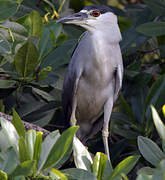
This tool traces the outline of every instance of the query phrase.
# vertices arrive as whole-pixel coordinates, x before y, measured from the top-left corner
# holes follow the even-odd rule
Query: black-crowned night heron
[[[108,137],[109,133],[108,128],[113,105],[117,98],[122,85],[123,69],[122,57],[119,43],[121,39],[121,34],[118,26],[117,17],[109,7],[102,5],[92,5],[86,7],[78,13],[73,14],[62,18],[57,21],[59,23],[74,24],[82,27],[87,30],[79,42],[70,61],[67,73],[64,80],[62,100],[63,104],[64,112],[66,116],[66,121],[73,125],[78,124],[80,127],[77,133],[77,137],[84,143],[90,137],[98,132],[102,127],[102,134],[105,151],[109,158]]]

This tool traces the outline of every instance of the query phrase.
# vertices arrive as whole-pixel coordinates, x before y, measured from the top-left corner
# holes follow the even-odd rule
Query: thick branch
[[[45,136],[49,134],[51,132],[38,126],[24,121],[22,121],[26,130],[34,129],[33,130],[44,132],[43,133],[44,137]],[[0,117],[2,117],[11,122],[12,120],[12,116],[11,115],[7,115],[1,112],[0,113]]]

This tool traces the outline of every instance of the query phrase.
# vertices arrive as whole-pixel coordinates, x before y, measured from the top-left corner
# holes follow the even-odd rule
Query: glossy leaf
[[[26,40],[27,40],[27,31],[23,25],[22,27],[22,25],[15,22],[13,22],[6,20],[8,21],[6,21],[3,23],[1,28],[0,29],[0,35],[2,36],[10,42],[22,42]]]
[[[63,45],[67,38],[68,37],[64,34],[60,34],[57,38],[56,43],[57,46],[59,46]]]
[[[20,118],[18,114],[15,110],[14,108],[13,110],[13,118],[12,122],[17,131],[17,132],[19,136],[24,138],[25,140],[25,129],[24,124],[23,124],[21,119]]]
[[[146,160],[152,164],[152,165],[157,166],[158,166],[158,165],[163,158],[165,158],[165,155],[158,146],[158,145],[151,140],[147,138],[140,136],[138,138],[138,147],[140,152]]]
[[[0,171],[0,179],[5,180],[9,179],[8,178],[7,174],[1,170]]]
[[[160,16],[165,15],[165,2],[162,0],[144,0],[144,1],[154,14]]]
[[[161,139],[165,141],[165,126],[159,116],[159,115],[154,107],[155,106],[151,106],[152,115],[154,123],[158,133],[161,138]]]
[[[30,157],[26,143],[23,137],[20,137],[19,142],[19,157],[21,162],[27,161],[30,160]]]
[[[157,109],[161,108],[164,103],[164,97],[165,81],[165,77],[163,74],[161,77],[154,82],[148,93],[146,98],[145,107],[144,111],[147,118],[147,119],[151,120],[151,115],[150,106],[151,104]]]
[[[52,148],[42,169],[42,170],[47,169],[51,167],[56,165],[64,156],[67,152],[69,148],[71,143],[72,143],[73,137],[76,132],[78,128],[76,125],[75,127],[71,127],[62,133],[62,134],[58,139],[54,146]]]
[[[3,129],[0,131],[0,150],[3,151],[7,150],[10,146],[11,146],[9,141],[6,139],[6,135]]]
[[[165,103],[162,108],[162,111],[165,118]]]
[[[24,78],[28,76],[32,73],[33,73],[35,69],[37,64],[38,64],[38,52],[36,47],[33,43],[29,42],[28,42],[22,46],[17,52],[15,58],[15,65],[16,69],[20,76],[24,77]]]
[[[40,156],[42,144],[42,137],[43,133],[41,132],[37,132],[37,134],[34,148],[34,153],[33,160],[37,161],[36,162],[36,164],[38,164]]]
[[[3,133],[4,133],[6,137],[6,141],[8,141],[8,142],[15,150],[15,151],[17,154],[18,156],[18,148],[19,136],[15,128],[12,124],[12,123],[6,120],[2,117],[0,117],[1,127],[2,125]]]
[[[58,180],[56,179],[64,180],[68,180],[67,176],[63,173],[58,170],[53,168],[52,170],[51,168],[50,174],[50,178],[51,176],[52,180]]]
[[[50,53],[45,58],[41,65],[41,68],[48,67],[46,66],[50,66],[53,68],[51,69],[56,69],[64,65],[68,64],[69,60],[71,55],[74,50],[77,43],[77,41],[73,40],[65,42],[62,46],[60,46],[55,49]]]
[[[139,170],[138,170],[137,174],[140,175],[140,174],[153,175],[153,174],[155,170],[154,168],[148,167],[144,167],[142,168]]]
[[[80,141],[77,137],[74,137],[73,140],[73,152],[74,160],[76,167],[81,169],[88,170],[90,173],[91,171],[91,166],[92,162],[93,162],[90,154],[86,148]]]
[[[76,168],[72,168],[70,169],[62,170],[62,172],[69,178],[67,179],[71,179],[86,180],[97,180],[97,179],[93,174],[88,171],[81,169]]]
[[[65,154],[63,158],[54,166],[54,168],[59,169],[68,161],[69,161],[70,157],[72,156],[72,152],[73,148],[72,147],[73,143],[71,143],[69,148],[68,149],[68,150]]]
[[[8,41],[0,34],[0,54],[4,55],[12,53],[11,52],[10,45]]]
[[[97,152],[94,158],[92,166],[92,170],[93,174],[97,177],[97,180],[103,180],[103,177],[104,171],[106,167],[107,159],[107,155],[103,154],[104,153]],[[112,171],[112,169],[109,169],[109,174],[107,175],[110,175]]]
[[[152,179],[153,180],[163,180],[165,176],[165,159],[163,159],[160,163],[159,165],[154,172]]]
[[[30,26],[30,34],[31,36],[35,36],[40,38],[42,33],[42,25],[43,27],[42,19],[40,15],[37,11],[32,11],[29,16]]]
[[[39,171],[40,171],[45,163],[51,150],[60,136],[60,134],[58,130],[57,130],[53,132],[52,131],[49,135],[48,134],[44,140],[44,143],[43,141],[41,151],[40,158],[38,167]]]
[[[32,129],[30,130],[28,130],[26,136],[26,142],[29,154],[31,160],[33,160],[35,146],[36,138],[36,131]]]
[[[32,87],[32,90],[37,94],[47,101],[53,101],[56,99],[48,93],[44,91],[37,88]]]
[[[141,157],[138,155],[133,155],[135,156],[130,156],[125,159],[118,164],[115,168],[111,175],[110,174],[109,180],[112,180],[116,178],[121,176],[121,174],[125,174],[127,175],[133,168],[139,159]]]
[[[15,86],[16,85],[16,81],[12,80],[6,80],[0,79],[0,88],[4,89],[9,88],[11,88]]]
[[[18,6],[19,5],[15,2],[11,1],[0,1],[0,21],[7,19],[16,13]]]
[[[139,174],[136,180],[152,180],[152,176],[144,174],[140,174],[140,176]]]
[[[25,161],[19,165],[18,165],[14,171],[10,176],[10,177],[19,176],[26,176],[26,178],[29,174],[30,175],[34,165],[34,161],[28,160],[30,161]]]
[[[39,43],[39,58],[41,58],[43,56],[48,55],[50,50],[55,47],[55,40],[51,38],[53,37],[51,35],[52,33],[54,38],[55,36],[55,39],[59,36],[62,30],[62,26],[61,24],[57,24],[53,21],[51,21],[49,22],[45,24],[44,23],[43,30],[40,42]]]
[[[130,106],[126,101],[123,96],[123,95],[120,94],[119,98],[120,97],[121,104],[123,108],[124,109],[126,114],[129,116],[132,121],[132,122],[136,122],[136,120],[132,111],[131,107]]]
[[[18,35],[26,37],[28,34],[28,33],[25,27],[22,25],[16,22],[13,22],[8,20],[6,21],[3,23],[2,22],[2,26],[4,26],[6,28],[10,29],[12,33],[18,34]]]
[[[135,27],[131,26],[133,27],[128,28],[125,32],[122,33],[122,42],[121,40],[120,45],[122,53],[127,53],[128,55],[136,52],[144,43],[144,42],[149,38],[145,36],[137,32],[136,33]]]
[[[8,175],[11,174],[18,164],[19,162],[18,157],[13,147],[11,147],[6,150],[0,152],[0,169],[6,172]]]
[[[136,30],[140,33],[144,34],[148,36],[160,36],[165,34],[165,22],[150,22],[143,24],[137,27]]]

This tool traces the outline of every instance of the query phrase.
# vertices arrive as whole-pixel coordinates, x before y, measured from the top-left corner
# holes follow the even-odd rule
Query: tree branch
[[[38,126],[24,121],[22,120],[23,123],[26,130],[26,131],[32,129],[34,130],[43,132],[43,136],[46,136],[51,132]],[[0,117],[2,117],[7,120],[11,122],[12,122],[12,116],[10,115],[8,115],[4,113],[0,112]]]

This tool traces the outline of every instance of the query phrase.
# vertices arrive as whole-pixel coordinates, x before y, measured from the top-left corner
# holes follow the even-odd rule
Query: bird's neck
[[[122,39],[122,38],[119,27],[118,28],[118,24],[114,24],[113,26],[109,25],[111,26],[104,25],[99,27],[98,29],[88,33],[92,34],[90,35],[95,37],[93,38],[97,40],[99,40],[97,41],[102,40],[103,40],[109,43],[114,44],[118,44]]]

